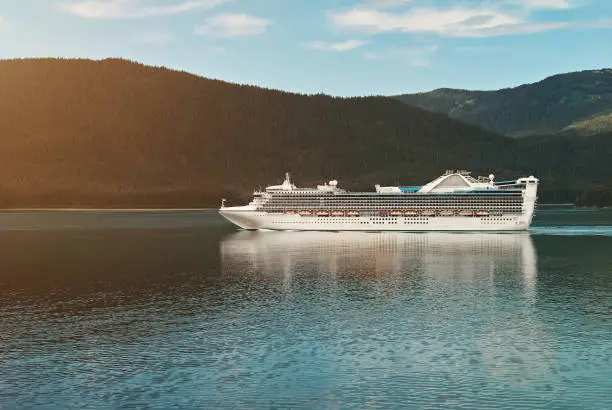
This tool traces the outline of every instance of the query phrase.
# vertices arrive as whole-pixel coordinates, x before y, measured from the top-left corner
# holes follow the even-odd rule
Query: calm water
[[[103,408],[396,408],[612,408],[612,226],[612,211],[581,211],[543,207],[530,234],[238,232],[211,212],[41,212],[0,214],[0,409],[21,408],[68,409]]]

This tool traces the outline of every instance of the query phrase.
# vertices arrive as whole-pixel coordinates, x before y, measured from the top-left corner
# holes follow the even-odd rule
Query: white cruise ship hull
[[[531,214],[512,214],[497,216],[478,217],[452,216],[418,217],[379,217],[375,216],[349,217],[323,217],[280,214],[272,214],[258,211],[234,210],[227,208],[219,211],[224,218],[243,229],[256,230],[297,230],[320,231],[523,231],[528,229],[531,222]]]
[[[292,184],[288,173],[282,185],[268,186],[264,192],[256,191],[249,205],[226,207],[223,199],[219,214],[242,229],[253,230],[321,231],[523,231],[529,228],[534,212],[537,195],[538,180],[533,176],[495,183],[493,174],[486,181],[472,178],[466,171],[456,172],[448,171],[443,175],[421,187],[382,187],[376,185],[376,192],[348,192],[337,187],[337,181],[333,180],[316,188],[298,188]]]

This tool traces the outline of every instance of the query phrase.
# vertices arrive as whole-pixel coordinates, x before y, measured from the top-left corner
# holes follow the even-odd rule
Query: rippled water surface
[[[598,408],[612,407],[612,211],[541,208],[530,233],[417,233],[259,232],[237,231],[211,212],[38,212],[0,213],[0,409],[20,408],[69,409],[104,408],[398,408]]]

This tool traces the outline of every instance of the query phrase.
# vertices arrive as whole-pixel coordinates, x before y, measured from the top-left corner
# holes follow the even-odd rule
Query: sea
[[[0,213],[0,409],[413,409],[612,409],[612,210],[580,210],[567,207],[540,207],[529,233],[252,232],[238,230],[211,211],[17,211]]]

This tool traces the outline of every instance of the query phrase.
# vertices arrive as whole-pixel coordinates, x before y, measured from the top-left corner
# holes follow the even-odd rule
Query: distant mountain
[[[612,132],[612,69],[602,69],[555,75],[538,82],[495,91],[472,91],[443,88],[429,92],[396,96],[400,101],[432,111],[446,114],[453,118],[462,120],[508,136],[519,137],[533,135],[563,134],[568,135],[591,135],[608,132]]]
[[[577,142],[571,139],[539,137],[516,140],[385,97],[335,98],[323,95],[302,95],[211,80],[181,72],[114,59],[101,61],[34,59],[0,61],[0,207],[29,207],[88,206],[111,207],[166,206],[217,206],[221,197],[228,197],[231,203],[247,199],[254,188],[281,181],[285,171],[292,172],[298,185],[311,184],[335,178],[350,189],[371,188],[371,184],[420,184],[449,168],[466,168],[480,174],[495,173],[501,178],[531,173],[542,178],[544,200],[573,200],[584,186],[608,182],[612,173],[608,164],[612,149],[612,137],[594,136]]]

